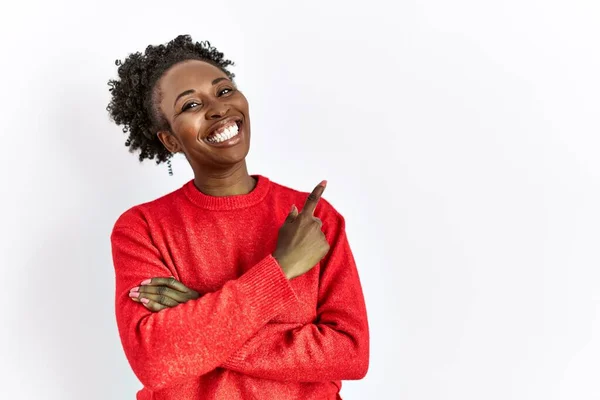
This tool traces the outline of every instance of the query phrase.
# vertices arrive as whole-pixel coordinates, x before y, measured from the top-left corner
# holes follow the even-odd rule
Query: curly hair
[[[170,159],[173,155],[161,143],[156,134],[160,130],[167,130],[172,133],[171,127],[159,108],[160,94],[155,85],[166,70],[177,63],[192,59],[205,61],[219,68],[232,80],[236,76],[226,69],[229,65],[235,65],[232,61],[224,59],[224,55],[220,52],[207,41],[201,42],[193,42],[190,35],[179,35],[165,45],[149,45],[145,50],[144,54],[138,52],[131,54],[123,61],[117,59],[115,63],[118,67],[118,79],[112,79],[108,81],[109,88],[112,98],[106,109],[109,113],[110,118],[118,125],[123,125],[123,132],[129,134],[125,144],[132,154],[135,150],[140,150],[139,161],[156,158],[156,165],[167,161],[169,168],[169,174],[172,175]]]

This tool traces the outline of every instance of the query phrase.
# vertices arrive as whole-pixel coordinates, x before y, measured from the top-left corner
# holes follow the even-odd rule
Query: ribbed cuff
[[[261,325],[266,323],[275,316],[297,303],[299,301],[280,265],[273,256],[269,254],[238,278],[238,288],[247,300],[247,306],[252,314],[253,319],[260,321]]]

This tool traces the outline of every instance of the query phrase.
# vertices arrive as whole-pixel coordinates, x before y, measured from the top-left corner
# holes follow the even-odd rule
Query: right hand
[[[172,276],[167,278],[159,277],[154,277],[143,281],[140,285],[130,289],[129,297],[134,301],[140,302],[150,310],[156,312],[185,303],[190,300],[199,298],[200,294],[194,290],[189,288]]]
[[[313,215],[317,205],[325,188],[326,184],[324,180],[310,193],[301,212],[299,212],[294,204],[291,211],[279,231],[277,246],[273,256],[278,262],[289,280],[302,275],[311,269],[328,253],[330,246],[321,228],[322,224],[321,220]]]

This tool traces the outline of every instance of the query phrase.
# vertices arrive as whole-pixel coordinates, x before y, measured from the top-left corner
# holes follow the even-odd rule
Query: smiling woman
[[[117,61],[119,78],[109,82],[112,99],[107,108],[113,120],[129,135],[125,144],[133,151],[140,150],[139,158],[168,162],[175,152],[185,154],[195,177],[179,188],[159,198],[129,208],[116,220],[111,237],[116,286],[115,311],[120,338],[130,366],[143,385],[136,399],[340,399],[341,380],[360,379],[366,375],[369,362],[369,333],[365,303],[358,272],[346,235],[344,217],[322,197],[327,181],[320,182],[309,194],[276,183],[261,174],[249,175],[246,164],[251,135],[248,102],[226,67],[233,64],[207,42],[193,42],[188,35],[182,35],[165,45],[148,46],[144,53],[133,53],[123,62]]]
[[[157,83],[156,90],[161,96],[155,100],[157,108],[169,125],[156,133],[165,148],[172,153],[183,152],[194,170],[206,174],[206,168],[215,165],[220,167],[243,162],[249,150],[250,136],[248,109],[248,103],[244,95],[237,88],[225,72],[211,64],[204,61],[192,59],[180,62],[167,70]]]

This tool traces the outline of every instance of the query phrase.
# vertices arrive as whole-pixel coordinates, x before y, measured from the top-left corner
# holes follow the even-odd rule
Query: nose
[[[210,120],[219,119],[226,115],[228,112],[230,108],[228,105],[221,103],[217,101],[218,102],[213,102],[211,108],[206,111],[206,118]]]

